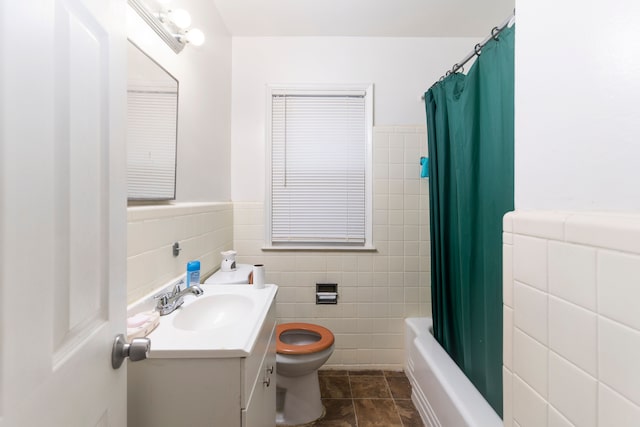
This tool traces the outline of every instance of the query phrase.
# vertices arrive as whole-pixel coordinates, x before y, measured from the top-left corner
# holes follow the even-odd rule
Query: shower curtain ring
[[[491,35],[494,40],[498,41],[497,35],[500,33],[500,29],[499,31],[498,27],[494,27],[491,31]]]
[[[481,47],[480,43],[479,43],[474,46],[474,51],[475,55],[479,57],[481,53]]]
[[[444,77],[448,77],[451,73],[451,70],[447,70],[447,72],[446,72]]]

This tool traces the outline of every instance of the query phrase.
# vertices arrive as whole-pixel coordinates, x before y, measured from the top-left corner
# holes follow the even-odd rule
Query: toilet
[[[320,390],[318,378],[318,369],[329,359],[334,349],[334,334],[328,329],[318,325],[307,323],[284,323],[276,326],[276,424],[280,426],[292,426],[310,423],[324,415],[324,408],[321,401]],[[230,271],[217,271],[203,283],[207,284],[248,284],[253,266],[248,264],[236,264],[236,270]]]
[[[276,372],[277,376],[276,419],[276,425],[298,425],[310,423],[324,415],[324,408],[321,401],[320,390],[318,378],[318,369],[326,362],[333,352],[334,348],[334,336],[330,330],[318,325],[306,323],[286,323],[276,326]]]
[[[249,284],[249,277],[252,272],[253,266],[249,264],[236,264],[235,269],[236,270],[226,271],[219,270],[205,280],[204,284]]]

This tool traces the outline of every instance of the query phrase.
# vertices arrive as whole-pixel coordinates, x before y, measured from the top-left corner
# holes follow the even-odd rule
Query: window
[[[371,201],[372,125],[372,86],[332,88],[269,88],[269,128],[267,218],[267,247],[338,248],[359,248],[372,249]]]

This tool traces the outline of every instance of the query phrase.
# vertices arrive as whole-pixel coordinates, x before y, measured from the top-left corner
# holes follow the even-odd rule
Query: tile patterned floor
[[[408,380],[403,372],[370,370],[366,371],[320,370],[319,375],[322,400],[327,412],[323,418],[308,425],[314,427],[424,427],[420,417],[411,400],[411,388]]]

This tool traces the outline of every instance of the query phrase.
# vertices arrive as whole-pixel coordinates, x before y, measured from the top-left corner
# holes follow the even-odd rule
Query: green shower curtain
[[[483,48],[481,54],[467,74],[453,74],[431,88],[425,95],[428,134],[431,246],[433,330],[436,338],[501,417],[502,409],[502,216],[514,207],[514,26],[504,30]]]

